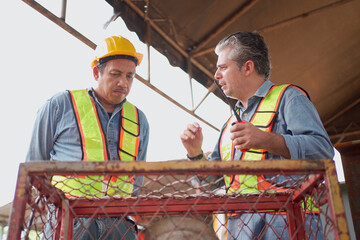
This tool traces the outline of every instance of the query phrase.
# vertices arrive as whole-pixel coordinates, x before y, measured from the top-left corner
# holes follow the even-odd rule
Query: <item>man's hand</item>
[[[202,129],[198,123],[194,123],[192,124],[188,124],[187,128],[185,130],[180,136],[182,142],[186,150],[187,150],[188,156],[193,157],[198,155],[202,153],[202,148],[201,150],[203,139]]]
[[[236,149],[264,149],[269,152],[273,154],[282,156],[286,158],[291,158],[290,153],[287,147],[284,139],[281,135],[269,132],[265,132],[259,129],[252,124],[248,122],[240,122],[242,123],[237,123],[230,127],[230,134],[231,132],[230,138],[233,142]]]
[[[230,134],[231,132],[230,138],[233,142],[236,149],[248,149],[252,148],[257,149],[261,149],[263,140],[264,138],[264,132],[259,129],[252,124],[248,122],[243,122],[239,123],[237,122],[231,126],[230,129]]]

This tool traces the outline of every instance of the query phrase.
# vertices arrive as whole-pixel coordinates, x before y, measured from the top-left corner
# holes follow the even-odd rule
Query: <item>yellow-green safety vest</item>
[[[272,86],[265,97],[261,101],[250,121],[254,125],[266,132],[271,132],[282,96],[286,89],[290,86],[298,88],[301,91],[308,97],[307,93],[302,89],[294,85],[285,84],[278,86]],[[285,191],[289,189],[284,188],[280,189],[272,186],[272,184],[266,181],[262,175],[258,176],[254,175],[235,175],[231,176],[225,175],[224,178],[225,184],[228,190],[228,194],[245,193],[259,193],[263,190],[272,191]],[[237,122],[234,115],[229,118],[226,126],[222,132],[220,143],[220,153],[222,161],[233,161],[235,149],[233,143],[230,138],[230,128],[233,122]],[[241,160],[264,160],[266,156],[266,151],[263,149],[250,149],[244,152]],[[310,209],[314,212],[318,212],[318,208],[313,203],[313,198],[308,198],[306,202],[306,209]]]
[[[254,125],[260,129],[267,132],[271,132],[279,104],[282,96],[286,88],[291,85],[287,84],[286,85],[274,86],[269,90],[266,96],[262,99],[250,121]],[[239,175],[231,176],[225,175],[224,177],[225,183],[228,188],[228,192],[229,194],[241,192],[242,193],[256,193],[260,190],[268,189],[268,182],[264,181],[263,176],[247,175]],[[232,161],[235,150],[233,143],[230,138],[230,128],[232,123],[236,121],[235,117],[233,115],[228,121],[226,126],[222,132],[222,135],[220,141],[220,153],[222,161]],[[243,153],[242,160],[265,160],[266,151],[262,149],[250,149]]]
[[[82,157],[82,161],[108,161],[108,154],[106,142],[94,101],[88,93],[87,89],[75,90],[69,92],[81,140]],[[130,196],[133,190],[133,184],[134,180],[132,176],[79,176],[75,177],[59,176],[57,175],[52,177],[52,184],[59,189],[63,190],[67,196],[78,197],[101,197],[105,195],[112,196],[118,195],[125,197]],[[138,154],[140,134],[138,112],[137,108],[127,101],[123,105],[121,112],[120,123],[119,146],[119,157],[121,161],[135,161]]]

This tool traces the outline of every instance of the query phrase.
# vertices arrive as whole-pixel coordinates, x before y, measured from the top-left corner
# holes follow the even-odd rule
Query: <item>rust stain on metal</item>
[[[330,195],[330,199],[328,200],[332,201],[332,204],[330,204],[332,210],[334,215],[335,215],[336,229],[339,239],[349,239],[349,235],[348,230],[343,203],[341,196],[340,188],[338,183],[337,178],[334,162],[329,160],[326,164],[326,173],[329,189]]]

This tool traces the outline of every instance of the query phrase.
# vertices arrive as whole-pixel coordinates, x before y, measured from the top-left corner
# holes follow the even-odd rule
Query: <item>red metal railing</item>
[[[195,162],[183,161],[122,163],[118,162],[54,162],[24,163],[20,165],[17,185],[10,222],[8,239],[32,238],[75,239],[82,233],[90,233],[85,224],[81,224],[74,233],[74,222],[82,222],[84,218],[93,221],[101,221],[106,227],[103,237],[118,230],[114,223],[106,225],[106,219],[129,219],[129,215],[137,223],[139,236],[145,235],[149,239],[155,239],[163,234],[172,238],[180,233],[183,239],[202,239],[204,232],[215,235],[221,239],[224,235],[233,236],[233,232],[229,231],[227,223],[219,220],[219,215],[238,219],[242,229],[258,237],[266,231],[273,231],[281,239],[315,239],[320,235],[324,238],[349,239],[343,205],[336,176],[333,160],[267,160],[265,161],[217,162],[201,161]],[[135,184],[136,194],[124,196],[120,190],[113,195],[107,196],[107,190],[99,189],[101,197],[89,191],[83,197],[71,196],[72,191],[65,192],[55,187],[57,183],[51,180],[54,175],[63,175],[70,179],[77,179],[81,176],[95,176],[89,186],[93,186],[97,182],[107,187],[109,176],[132,176],[143,181],[123,180]],[[227,194],[224,188],[221,184],[225,175],[263,175],[270,184],[269,189],[248,191],[246,188],[234,194]],[[286,223],[280,234],[272,225],[270,221],[264,221],[265,228],[258,236],[241,218],[245,213],[261,217],[264,212],[282,218]],[[159,223],[170,228],[168,232],[159,234]],[[198,221],[198,232],[187,230],[187,228],[196,226]],[[82,187],[70,190],[82,191]],[[134,227],[130,227],[125,231],[131,231]],[[282,235],[286,231],[286,236]]]

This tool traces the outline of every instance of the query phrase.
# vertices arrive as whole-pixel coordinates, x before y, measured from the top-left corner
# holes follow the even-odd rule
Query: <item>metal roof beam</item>
[[[351,136],[358,135],[360,134],[360,130],[356,131],[355,131],[343,133],[332,135],[331,135],[328,137],[332,140],[334,139],[347,137]],[[335,143],[337,144],[340,142]]]
[[[355,1],[353,0],[341,0],[336,2],[335,2],[313,10],[301,14],[284,20],[271,25],[269,25],[257,30],[261,33],[264,33],[283,27],[293,23],[299,20],[302,20],[309,17],[322,12],[326,10],[332,9],[332,8],[341,6],[350,2]]]
[[[77,31],[69,25],[62,19],[58,17],[51,12],[47,9],[37,2],[33,0],[22,0],[26,3],[39,12],[62,28],[81,41],[90,47],[90,48],[95,49],[97,45]],[[171,102],[180,108],[198,119],[203,122],[217,131],[221,131],[210,123],[196,114],[195,112],[188,109],[182,105],[172,98],[167,95],[159,89],[157,88],[148,81],[143,78],[136,73],[136,78],[141,82],[153,90],[157,93]],[[63,10],[67,8],[63,6]],[[65,12],[61,15],[65,16]],[[151,20],[148,22],[151,23]]]
[[[82,42],[89,46],[90,48],[94,49],[96,48],[96,44],[95,44],[79,32],[77,31],[69,25],[62,19],[58,17],[34,0],[22,0],[26,3],[43,15],[72,35],[74,36]],[[65,13],[62,15],[65,16]]]
[[[333,121],[344,114],[344,113],[348,111],[355,106],[359,104],[360,104],[360,98],[358,98],[358,99],[342,109],[342,110],[338,112],[330,118],[324,122],[324,126],[326,126]]]
[[[145,13],[140,9],[130,0],[124,0],[125,3],[132,9],[142,18],[147,21],[154,30],[159,34],[172,46],[181,54],[188,59],[189,64],[188,65],[192,64],[198,68],[204,73],[211,79],[213,79],[213,75],[210,71],[191,56],[188,52],[181,48],[177,42],[176,42],[169,36],[156,24],[156,20],[153,20]],[[185,111],[202,121],[216,130],[219,131],[218,129],[194,113],[194,112],[199,106],[197,106],[192,112],[183,106],[179,104],[168,96],[166,94],[158,92],[161,95],[166,98]],[[156,88],[148,82],[145,79],[143,83],[147,85],[155,91],[157,92]],[[213,88],[213,85],[207,89],[212,92],[217,88]],[[209,94],[209,92],[200,103],[200,105]],[[190,65],[187,69],[191,69]],[[190,73],[190,78],[192,77]],[[193,103],[193,96],[192,101]]]
[[[221,131],[220,130],[207,121],[196,114],[193,112],[196,110],[192,111],[190,110],[185,107],[172,98],[167,95],[159,89],[153,85],[148,81],[144,79],[140,76],[136,74],[136,76],[135,77],[141,82],[156,92],[160,95],[168,100],[186,112],[190,114],[206,124],[214,129],[214,130],[219,131]]]
[[[193,58],[192,58],[190,54],[183,49],[169,36],[152,20],[152,19],[148,18],[145,20],[149,21],[149,22],[154,29],[155,30],[168,42],[181,54],[186,58],[190,58],[191,63],[193,64],[206,74],[209,78],[213,79],[213,73],[212,73],[206,68],[201,64]],[[130,0],[124,0],[125,3],[139,15],[144,19],[145,19],[145,13],[140,9]]]
[[[238,9],[233,15],[228,18],[214,29],[202,40],[196,45],[194,45],[194,54],[203,48],[207,44],[216,37],[241,16],[251,9],[258,1],[259,0],[249,0]]]
[[[256,30],[261,33],[266,33],[274,30],[291,24],[299,20],[302,20],[309,17],[327,10],[331,9],[335,7],[339,7],[350,2],[355,1],[353,0],[342,0],[335,2],[319,8],[309,11],[293,17],[284,20],[264,27]],[[198,57],[208,53],[214,51],[215,47],[212,47],[199,51],[194,52],[193,57]]]

